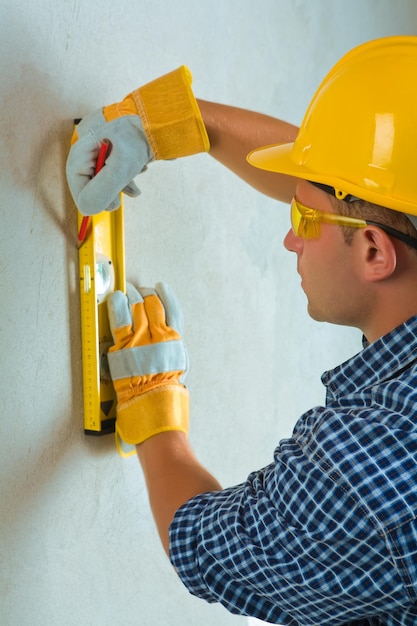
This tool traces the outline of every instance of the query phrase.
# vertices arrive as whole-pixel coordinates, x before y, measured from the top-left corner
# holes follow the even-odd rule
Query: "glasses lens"
[[[313,219],[313,211],[301,205],[293,197],[291,204],[291,222],[293,231],[296,236],[300,238],[315,238],[319,236],[319,225],[317,221]]]
[[[299,211],[295,198],[293,198],[291,204],[291,221],[292,229],[294,233],[297,237],[300,237],[300,224],[302,217],[301,213]]]

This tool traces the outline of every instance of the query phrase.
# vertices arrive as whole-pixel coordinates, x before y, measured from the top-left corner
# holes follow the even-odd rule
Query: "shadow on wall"
[[[16,65],[12,68],[13,74],[2,86],[0,114],[1,134],[0,167],[5,197],[18,198],[19,206],[3,205],[2,209],[17,213],[12,219],[6,220],[10,233],[6,248],[5,279],[9,285],[7,309],[19,311],[13,299],[26,292],[29,300],[37,280],[47,280],[53,264],[57,264],[55,271],[59,278],[59,293],[55,295],[60,307],[55,316],[65,311],[63,335],[69,335],[70,356],[64,355],[63,362],[70,363],[72,386],[69,405],[52,407],[50,416],[36,416],[37,407],[33,405],[33,422],[38,420],[36,442],[24,442],[17,431],[22,426],[16,423],[16,439],[22,441],[21,449],[12,465],[8,487],[9,493],[18,495],[13,515],[22,514],[52,479],[71,449],[87,446],[89,455],[105,455],[114,450],[114,439],[110,437],[97,440],[85,437],[82,430],[82,383],[76,210],[66,184],[65,165],[73,129],[72,119],[64,117],[66,109],[52,76],[29,64]],[[13,263],[27,264],[31,269],[30,286],[15,284],[16,293],[10,293],[10,285],[13,281]],[[47,386],[48,368],[39,363],[39,375],[43,377],[43,387]],[[28,319],[16,323],[17,333],[23,328],[26,335]],[[26,450],[24,464],[21,457],[22,450]],[[41,259],[41,250],[47,251],[47,255]],[[19,412],[18,399],[14,409]],[[55,300],[47,306],[52,309]],[[65,309],[67,299],[69,314]],[[23,363],[27,355],[20,357]],[[18,228],[24,222],[24,228]]]
[[[70,143],[73,125],[68,118],[59,118],[59,112],[63,109],[62,100],[55,87],[51,76],[28,64],[22,64],[15,72],[11,84],[2,86],[2,104],[0,112],[0,122],[2,130],[2,147],[0,153],[0,169],[8,184],[13,184],[21,193],[29,192],[33,197],[32,203],[33,211],[42,211],[47,214],[47,219],[54,224],[67,241],[71,260],[76,259],[76,213],[67,209],[73,205],[65,179],[65,163]]]

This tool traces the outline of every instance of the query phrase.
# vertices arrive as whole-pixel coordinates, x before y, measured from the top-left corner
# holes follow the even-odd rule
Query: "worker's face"
[[[354,245],[348,246],[344,239],[342,229],[337,225],[321,223],[320,228],[320,237],[313,239],[305,239],[297,237],[290,228],[284,240],[284,244],[287,250],[295,252],[297,256],[297,270],[301,277],[301,285],[306,295],[308,302],[308,311],[311,317],[316,320],[346,325],[359,326],[359,321],[361,304],[361,291]],[[296,197],[302,204],[325,212],[334,213],[331,197],[326,193],[318,189],[306,181],[300,181],[297,186]]]

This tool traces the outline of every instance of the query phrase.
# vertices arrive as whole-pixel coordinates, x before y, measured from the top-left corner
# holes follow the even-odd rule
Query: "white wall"
[[[390,34],[416,34],[416,9],[414,0],[117,0],[2,0],[0,7],[0,139],[1,219],[0,223],[1,469],[1,552],[0,623],[4,626],[163,626],[247,624],[248,619],[230,616],[223,609],[192,598],[178,581],[159,545],[149,510],[142,473],[135,459],[123,460],[115,452],[113,438],[85,438],[82,428],[81,357],[75,214],[64,179],[64,165],[74,118],[121,98],[130,90],[184,63],[192,68],[197,96],[255,109],[298,123],[319,81],[345,51],[367,39]],[[204,154],[190,159],[155,164],[140,179],[142,197],[126,202],[127,272],[130,279],[148,286],[163,278],[174,286],[183,304],[192,366],[189,382],[192,398],[191,438],[197,454],[225,486],[242,481],[248,472],[269,462],[278,439],[288,434],[301,411],[324,399],[319,374],[360,348],[358,332],[314,323],[308,319],[293,259],[280,244],[288,228],[287,208],[259,195]]]

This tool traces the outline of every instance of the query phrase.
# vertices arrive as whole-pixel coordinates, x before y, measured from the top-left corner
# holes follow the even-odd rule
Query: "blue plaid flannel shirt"
[[[219,602],[233,613],[251,615],[270,623],[310,626],[344,625],[355,626],[417,626],[417,320],[416,316],[378,341],[366,346],[359,354],[321,377],[327,390],[326,407],[318,406],[305,413],[296,424],[291,438],[281,441],[269,466],[252,473],[242,485],[194,497],[178,510],[170,528],[171,561],[189,592],[211,602]]]

